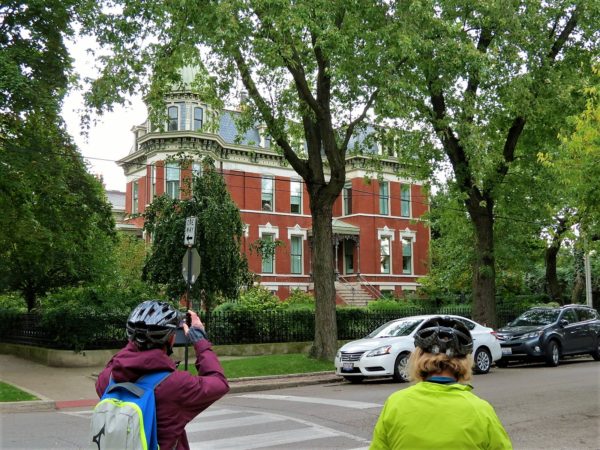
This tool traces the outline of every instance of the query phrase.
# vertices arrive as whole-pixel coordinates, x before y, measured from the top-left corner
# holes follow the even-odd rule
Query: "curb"
[[[342,381],[340,377],[331,372],[312,372],[310,373],[264,376],[258,377],[249,377],[230,379],[229,382],[230,389],[228,394],[262,391],[312,385]],[[96,405],[99,399],[88,399],[64,401],[54,401],[30,390],[11,383],[14,386],[41,399],[34,401],[10,402],[0,402],[0,413],[37,412],[41,412],[80,407],[90,407]]]
[[[12,402],[0,402],[0,413],[36,412],[51,411],[56,409],[56,402],[34,391],[15,384],[11,382],[11,385],[38,398],[39,400]]]
[[[264,390],[269,390],[328,383],[341,381],[340,377],[331,372],[317,372],[313,373],[293,374],[278,376],[253,377],[233,379],[229,380],[230,394],[259,391]]]
[[[54,401],[48,400],[38,400],[34,401],[6,402],[0,402],[0,413],[8,413],[31,412],[37,412],[52,411],[56,409],[56,405]]]

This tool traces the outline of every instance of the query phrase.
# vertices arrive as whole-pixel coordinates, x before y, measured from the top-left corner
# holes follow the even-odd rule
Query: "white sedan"
[[[473,338],[474,362],[474,373],[488,373],[492,363],[502,357],[500,342],[496,337],[493,329],[481,325],[469,319],[460,316],[446,315],[422,315],[403,318],[391,321],[381,326],[364,338],[347,343],[338,350],[334,361],[337,375],[342,376],[350,382],[360,382],[366,377],[386,377],[391,376],[396,381],[408,381],[407,370],[407,363],[409,355],[414,349],[414,334],[418,331],[425,320],[437,317],[449,317],[460,320],[467,326]]]

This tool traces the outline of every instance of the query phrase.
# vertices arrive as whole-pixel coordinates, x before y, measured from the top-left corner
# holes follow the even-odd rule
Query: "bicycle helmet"
[[[456,357],[465,356],[472,352],[473,348],[473,341],[470,333],[465,324],[458,320],[451,317],[437,317],[424,322],[420,330],[415,334],[414,341],[415,346],[420,348],[425,352],[435,354],[443,353],[450,357]]]
[[[141,349],[159,348],[165,345],[169,347],[169,339],[175,332],[182,318],[182,314],[170,305],[168,303],[154,300],[150,300],[140,303],[131,313],[126,324],[128,339],[136,344]]]

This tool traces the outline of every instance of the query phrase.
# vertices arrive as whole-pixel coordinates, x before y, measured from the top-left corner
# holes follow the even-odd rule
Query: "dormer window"
[[[195,107],[194,110],[194,121],[193,130],[196,131],[202,129],[203,121],[203,109],[199,107]]]
[[[177,131],[178,129],[178,117],[179,115],[177,106],[170,106],[168,109],[168,131]]]

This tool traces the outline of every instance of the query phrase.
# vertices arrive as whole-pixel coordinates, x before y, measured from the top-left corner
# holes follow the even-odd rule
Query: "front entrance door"
[[[354,273],[354,252],[355,242],[348,240],[343,240],[344,256],[344,274],[348,275]]]

